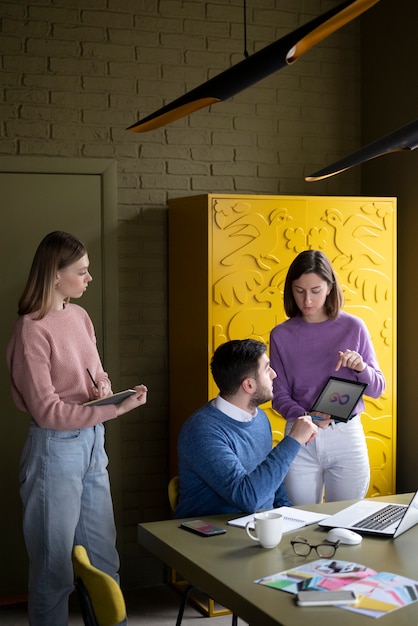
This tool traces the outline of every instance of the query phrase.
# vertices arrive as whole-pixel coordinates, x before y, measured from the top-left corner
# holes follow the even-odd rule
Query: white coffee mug
[[[282,537],[283,521],[283,516],[272,511],[266,511],[264,512],[256,513],[254,516],[254,521],[247,522],[246,527],[246,532],[251,539],[259,542],[262,547],[267,548],[275,548],[280,542]],[[254,523],[254,535],[250,527]]]

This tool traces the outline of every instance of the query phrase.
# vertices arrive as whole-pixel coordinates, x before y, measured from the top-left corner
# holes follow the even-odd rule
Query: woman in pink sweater
[[[57,231],[49,234],[42,240],[35,254],[27,283],[19,302],[18,315],[7,350],[7,357],[12,383],[12,394],[16,406],[31,417],[28,436],[22,453],[20,467],[20,492],[24,507],[23,528],[29,559],[29,622],[31,626],[66,626],[68,622],[68,598],[73,589],[73,576],[71,553],[74,544],[84,544],[93,564],[118,580],[119,560],[115,546],[116,534],[104,443],[104,422],[118,417],[146,403],[148,389],[142,384],[134,388],[136,393],[117,405],[83,406],[84,402],[112,394],[111,383],[103,369],[97,349],[93,325],[86,311],[78,305],[70,304],[70,299],[82,297],[91,279],[87,250],[79,240],[67,233]]]

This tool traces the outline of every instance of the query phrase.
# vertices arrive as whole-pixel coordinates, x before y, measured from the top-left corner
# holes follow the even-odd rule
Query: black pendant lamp
[[[198,110],[231,97],[280,69],[297,61],[302,55],[319,42],[376,4],[380,0],[346,0],[328,11],[275,42],[257,52],[196,88],[134,124],[127,129],[133,132],[145,132],[156,129]]]
[[[304,178],[309,182],[318,181],[340,173],[350,168],[377,157],[394,152],[411,151],[418,147],[418,119],[377,140],[376,140],[348,156]]]

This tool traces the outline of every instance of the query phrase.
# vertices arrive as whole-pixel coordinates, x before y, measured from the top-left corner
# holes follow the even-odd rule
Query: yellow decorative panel
[[[204,367],[207,375],[203,384],[196,380],[193,410],[218,393],[209,371],[210,356],[219,344],[230,339],[251,337],[268,343],[271,329],[286,318],[283,306],[283,288],[288,267],[297,254],[304,249],[322,249],[330,259],[342,285],[345,297],[345,310],[362,318],[369,328],[380,365],[386,377],[387,387],[384,395],[376,400],[366,398],[366,408],[362,420],[366,433],[372,472],[369,495],[389,494],[395,491],[395,453],[396,439],[395,382],[396,372],[395,351],[396,203],[395,198],[286,196],[207,195],[174,200],[169,202],[170,261],[182,267],[180,274],[174,270],[170,276],[170,290],[178,304],[170,306],[170,401],[174,426],[172,436],[176,437],[179,428],[189,413],[184,405],[184,413],[179,416],[174,371],[178,351],[186,348],[191,368],[201,368],[202,354],[206,354]],[[269,405],[264,406],[272,425],[275,442],[283,436],[284,420]],[[179,237],[182,229],[186,248],[180,252],[171,236]],[[189,272],[194,276],[193,285],[180,285],[179,276],[185,278]],[[192,296],[197,296],[196,306],[200,307],[200,317],[193,316]],[[196,345],[199,341],[205,342],[201,353]],[[199,220],[203,233],[194,228]],[[197,267],[202,275],[195,276]]]

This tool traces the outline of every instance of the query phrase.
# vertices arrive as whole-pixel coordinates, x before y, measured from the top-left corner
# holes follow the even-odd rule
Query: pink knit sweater
[[[114,405],[91,407],[83,407],[83,403],[89,401],[92,384],[87,372],[88,367],[96,381],[109,378],[103,369],[97,349],[93,325],[86,311],[80,306],[73,304],[67,304],[64,310],[51,310],[42,320],[34,320],[35,314],[24,315],[18,318],[14,326],[7,350],[7,360],[12,382],[12,395],[17,408],[30,414],[40,427],[58,430],[73,430],[95,425],[116,417],[116,409]]]

